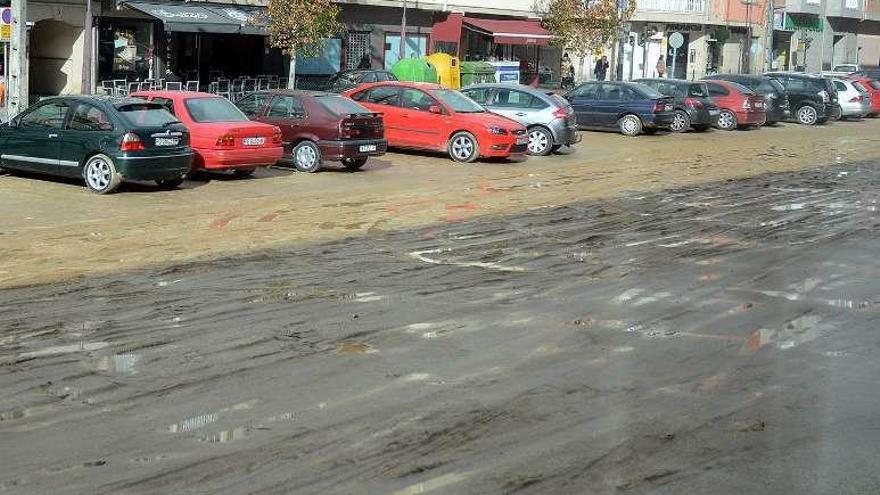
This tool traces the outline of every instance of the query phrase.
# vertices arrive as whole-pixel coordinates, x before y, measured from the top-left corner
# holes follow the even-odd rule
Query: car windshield
[[[245,114],[243,113],[228,100],[221,97],[202,97],[200,98],[190,98],[185,100],[185,105],[193,121],[201,123],[220,122],[241,122],[249,120]]]
[[[432,90],[432,94],[457,113],[481,113],[486,111],[483,107],[468,97],[458,91],[445,89]]]
[[[317,98],[318,102],[327,110],[334,115],[337,116],[353,114],[367,114],[371,112],[354,101],[346,98],[335,96],[323,96]]]
[[[140,126],[152,127],[155,126],[159,127],[180,122],[177,118],[166,110],[163,106],[153,103],[143,102],[145,103],[131,103],[116,107],[120,114],[131,123]]]

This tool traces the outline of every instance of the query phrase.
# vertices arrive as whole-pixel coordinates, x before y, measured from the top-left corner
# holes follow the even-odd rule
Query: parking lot
[[[810,127],[788,124],[757,130],[627,138],[611,133],[585,132],[583,143],[558,155],[460,165],[438,155],[393,153],[371,160],[361,173],[348,173],[343,168],[305,175],[282,167],[261,171],[252,179],[206,174],[174,191],[160,191],[152,185],[125,184],[121,194],[101,198],[90,195],[80,182],[30,176],[0,176],[0,208],[9,213],[0,217],[0,286],[24,285],[211,257],[240,255],[280,246],[313,243],[526,210],[593,198],[610,197],[624,191],[653,191],[672,186],[699,183],[876,158],[880,153],[878,119]]]

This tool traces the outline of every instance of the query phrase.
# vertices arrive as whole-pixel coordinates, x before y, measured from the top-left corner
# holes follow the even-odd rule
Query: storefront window
[[[99,42],[99,73],[101,79],[112,79],[143,80],[153,78],[153,60],[154,54],[153,23],[140,21],[125,21],[109,20],[109,22],[101,26]]]
[[[412,34],[408,33],[406,37],[405,58],[418,58],[427,55],[427,36],[423,34]],[[386,33],[385,38],[385,49],[384,66],[386,70],[390,70],[393,65],[400,59],[399,55],[400,51],[400,34]]]

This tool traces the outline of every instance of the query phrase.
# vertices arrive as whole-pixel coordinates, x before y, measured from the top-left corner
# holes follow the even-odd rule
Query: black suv
[[[670,96],[674,98],[674,115],[670,130],[674,132],[684,132],[692,128],[696,131],[701,132],[706,130],[717,123],[719,113],[719,109],[709,95],[708,89],[704,83],[675,79],[638,79],[633,82],[649,86],[665,96]]]
[[[800,73],[782,72],[770,72],[765,75],[779,81],[785,89],[791,106],[793,118],[801,124],[811,125],[829,120],[836,120],[840,114],[837,93],[830,79]]]
[[[737,83],[750,89],[757,94],[763,97],[765,101],[765,109],[767,117],[766,123],[771,124],[788,120],[791,116],[791,108],[787,92],[780,82],[768,76],[743,74],[718,74],[705,77],[708,80],[722,80]]]

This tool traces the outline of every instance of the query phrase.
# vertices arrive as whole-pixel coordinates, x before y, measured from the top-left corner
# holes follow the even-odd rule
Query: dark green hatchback
[[[180,184],[190,169],[193,156],[188,130],[175,117],[158,104],[137,99],[82,95],[54,97],[39,102],[0,127],[0,166],[9,169],[16,169],[69,177],[82,177],[90,190],[102,194],[112,192],[125,180],[154,181],[161,186],[171,188]]]

